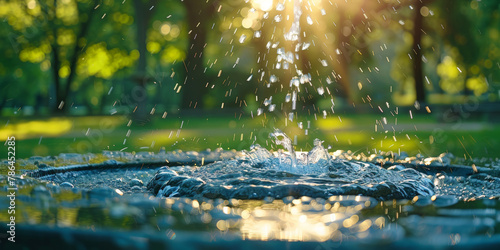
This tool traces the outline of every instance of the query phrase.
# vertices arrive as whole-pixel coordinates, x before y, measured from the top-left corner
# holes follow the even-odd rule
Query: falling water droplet
[[[313,21],[311,17],[310,16],[307,16],[306,20],[307,18],[307,23],[310,25],[314,24],[313,23]]]
[[[241,43],[245,43],[244,42],[246,38],[246,35],[244,34],[243,33],[239,39],[239,42]]]
[[[270,78],[270,82],[273,83],[277,82],[278,78],[274,75],[271,75]]]
[[[296,76],[294,76],[290,81],[290,87],[294,86],[299,87],[300,83],[300,81],[298,77]]]
[[[253,75],[250,75],[247,79],[247,81],[250,81],[252,79]]]
[[[269,111],[272,112],[275,110],[276,106],[275,104],[271,104],[269,107]]]
[[[285,61],[283,64],[283,69],[289,69],[289,63]]]
[[[300,78],[300,83],[303,84],[311,81],[311,76],[309,73],[305,75],[301,75]]]
[[[272,102],[272,96],[268,99],[266,98],[263,103],[266,107],[267,106],[271,104]]]
[[[283,11],[285,8],[284,4],[282,3],[278,3],[276,9],[278,11]]]

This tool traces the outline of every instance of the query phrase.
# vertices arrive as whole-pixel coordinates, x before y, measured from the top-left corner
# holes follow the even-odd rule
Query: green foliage
[[[436,1],[435,7],[439,10],[438,14],[439,20],[443,25],[442,34],[443,41],[446,47],[445,55],[440,65],[442,69],[451,63],[457,64],[457,70],[449,68],[446,73],[441,73],[439,76],[460,74],[461,79],[458,78],[449,92],[449,87],[442,88],[449,93],[457,93],[457,91],[471,91],[474,95],[479,96],[488,101],[499,101],[498,92],[500,84],[496,82],[500,77],[499,70],[500,66],[499,62],[500,56],[500,33],[498,33],[500,20],[500,4],[494,0],[476,1],[478,0],[455,2],[457,1]],[[448,86],[451,84],[446,84],[446,76],[441,81],[442,85]]]
[[[182,92],[188,98],[196,93],[203,96],[206,109],[220,109],[223,102],[225,107],[241,107],[248,95],[259,95],[258,107],[266,97],[273,96],[275,103],[283,101],[287,91],[289,78],[295,74],[294,70],[276,70],[276,49],[267,49],[268,41],[286,46],[282,40],[284,34],[289,30],[293,17],[288,5],[286,11],[276,11],[277,2],[230,0],[200,2],[197,6],[201,12],[213,8],[214,15],[200,16],[199,21],[189,17],[189,3],[185,1],[93,0],[0,0],[0,17],[3,21],[0,26],[0,50],[3,56],[0,60],[0,108],[9,107],[15,110],[22,106],[57,107],[62,99],[67,99],[67,105],[82,106],[97,113],[103,112],[120,98],[120,93],[108,92],[111,88],[124,90],[132,88],[136,82],[138,58],[145,58],[149,110],[156,105],[165,111],[176,110],[180,106]],[[496,0],[471,0],[463,1],[441,0],[425,0],[423,8],[416,10],[414,1],[402,0],[370,1],[366,0],[338,1],[302,1],[301,42],[310,44],[309,50],[299,51],[298,70],[311,74],[313,79],[302,97],[305,103],[312,104],[324,99],[328,101],[344,94],[355,102],[365,101],[368,95],[376,101],[391,100],[397,104],[412,104],[415,97],[413,68],[414,59],[412,49],[415,14],[424,16],[422,48],[426,90],[431,95],[430,102],[440,102],[432,96],[449,95],[474,95],[485,101],[498,101],[500,85],[500,6]],[[206,35],[201,53],[193,53],[192,37]],[[187,81],[199,79],[191,75],[200,72],[204,77],[199,88],[186,87]],[[202,71],[193,71],[194,65],[188,65],[194,55],[204,58],[196,67]],[[276,75],[280,82],[270,83],[270,74]],[[145,29],[145,38],[138,37],[137,29]],[[145,51],[141,52],[140,39],[145,41]],[[322,97],[317,88],[328,89]],[[273,18],[281,14],[283,21],[278,22]],[[135,7],[138,2],[145,8],[140,10]],[[142,27],[138,20],[147,20]]]

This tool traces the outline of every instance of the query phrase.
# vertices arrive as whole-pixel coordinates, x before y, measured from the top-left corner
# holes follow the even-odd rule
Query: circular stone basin
[[[56,248],[61,246],[90,248],[104,245],[119,249],[124,244],[138,248],[169,248],[210,246],[214,248],[260,247],[263,240],[268,248],[284,247],[293,248],[342,247],[391,246],[395,248],[413,247],[424,248],[429,246],[442,248],[459,243],[462,247],[494,246],[500,243],[497,226],[500,203],[497,198],[500,188],[494,169],[487,171],[478,167],[479,173],[473,173],[470,167],[397,162],[379,165],[372,162],[355,160],[348,154],[332,156],[321,147],[316,147],[310,152],[297,152],[294,159],[290,153],[278,151],[274,153],[255,145],[250,151],[220,151],[122,154],[118,157],[108,152],[108,160],[98,164],[85,164],[54,168],[46,166],[16,178],[18,184],[16,234],[19,238],[18,246],[30,249],[45,244],[48,236],[54,239],[50,246]],[[7,179],[0,176],[2,187],[0,200],[7,202]]]

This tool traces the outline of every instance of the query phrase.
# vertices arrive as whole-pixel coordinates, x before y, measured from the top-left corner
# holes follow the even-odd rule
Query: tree
[[[454,56],[452,52],[447,55],[457,64],[463,76],[460,80],[462,84],[460,88],[464,94],[469,95],[473,94],[479,96],[488,92],[495,93],[498,101],[498,95],[492,88],[490,84],[494,84],[494,76],[499,77],[497,64],[495,68],[494,62],[500,58],[500,36],[498,35],[500,7],[497,0],[493,0],[458,2],[446,0],[436,2],[436,7],[442,10],[439,14],[440,19],[444,28],[441,32],[445,45],[454,50],[459,52]]]
[[[139,58],[136,65],[136,70],[134,80],[137,84],[137,88],[135,89],[136,105],[137,105],[132,116],[133,120],[140,123],[144,123],[148,122],[147,97],[146,84],[152,79],[147,74],[146,70],[147,66],[147,47],[146,49],[147,32],[150,25],[150,21],[155,11],[155,6],[159,2],[156,0],[150,1],[134,0],[136,23],[136,42],[139,53]]]
[[[51,69],[55,88],[56,105],[52,108],[54,113],[61,113],[67,110],[69,105],[68,98],[76,73],[76,69],[77,61],[86,43],[78,42],[82,39],[87,37],[90,25],[95,15],[95,8],[97,1],[93,0],[88,3],[82,3],[76,2],[77,8],[76,13],[78,25],[66,25],[63,20],[57,18],[56,14],[58,11],[58,1],[54,0],[52,4],[46,3],[41,3],[42,10],[48,23],[42,28],[50,35],[48,37],[51,48],[52,60],[52,65]],[[63,49],[61,43],[60,30],[65,26],[75,26],[76,37],[73,44],[68,44],[71,48],[69,57],[67,57],[67,48]],[[62,62],[66,59],[68,64],[65,68],[68,73],[62,73]],[[60,76],[65,74],[65,78]]]
[[[424,83],[424,78],[422,60],[422,49],[421,44],[423,29],[423,16],[421,13],[421,9],[425,6],[425,2],[422,0],[420,1],[416,1],[413,22],[413,39],[412,50],[414,54],[413,65],[413,76],[415,83],[416,101],[420,103],[426,103],[426,95]]]
[[[212,19],[217,9],[218,4],[217,0],[210,0],[205,3],[201,3],[197,1],[186,1],[184,3],[187,13],[188,34],[189,38],[187,56],[184,62],[187,76],[186,81],[182,88],[182,99],[181,108],[185,109],[192,108],[203,108],[203,98],[207,84],[207,78],[204,72],[204,60],[203,53],[207,43],[207,32],[209,29],[210,20]]]
[[[127,49],[128,43],[116,38],[117,34],[126,34],[125,28],[131,24],[132,20],[128,14],[120,13],[128,4],[113,5],[109,2],[100,3],[96,0],[40,1],[35,0],[28,3],[17,1],[7,1],[0,15],[7,20],[8,37],[14,47],[15,54],[10,53],[7,48],[6,54],[17,56],[21,63],[13,65],[21,71],[27,71],[22,75],[30,78],[29,84],[41,86],[39,91],[31,86],[24,85],[24,92],[33,91],[37,92],[36,97],[30,96],[31,100],[26,96],[25,104],[38,105],[45,101],[55,113],[67,112],[77,99],[81,99],[81,94],[73,98],[71,93],[80,88],[84,84],[89,84],[88,80],[91,75],[103,79],[108,79],[115,75],[119,70],[129,67],[136,59],[135,53],[131,52]],[[38,71],[26,70],[31,68],[38,69]],[[96,101],[92,101],[93,105],[97,105]]]

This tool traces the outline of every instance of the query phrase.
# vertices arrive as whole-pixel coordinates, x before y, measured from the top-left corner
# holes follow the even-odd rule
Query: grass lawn
[[[242,150],[248,149],[254,142],[271,149],[272,144],[268,137],[275,127],[283,130],[293,139],[297,137],[296,150],[311,150],[314,138],[322,139],[325,145],[331,145],[331,151],[339,149],[368,154],[383,151],[404,151],[411,155],[422,154],[426,156],[435,156],[444,152],[450,152],[458,157],[473,158],[498,158],[500,128],[487,122],[479,121],[462,121],[458,123],[439,123],[433,116],[422,114],[411,118],[407,115],[383,117],[375,114],[347,114],[325,118],[317,117],[301,117],[303,130],[298,127],[297,121],[291,122],[284,119],[262,115],[258,117],[236,116],[163,118],[157,117],[148,124],[143,126],[129,123],[129,118],[122,116],[108,116],[62,117],[38,119],[30,118],[1,118],[0,139],[5,141],[8,136],[16,136],[16,158],[27,158],[34,155],[44,156],[62,153],[97,153],[104,150],[145,151],[157,152],[162,146],[167,150],[201,150],[218,148]],[[0,158],[6,158],[6,147],[4,149]]]

